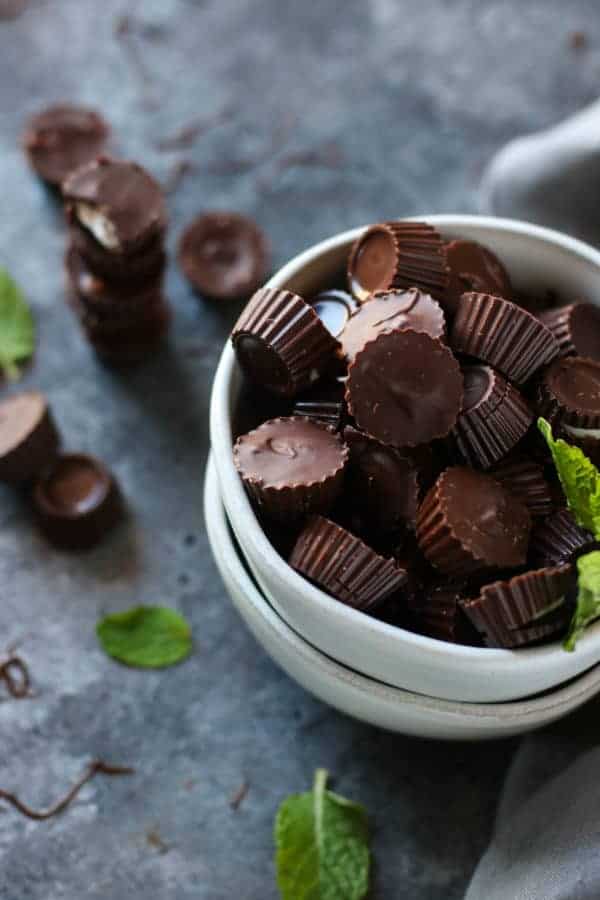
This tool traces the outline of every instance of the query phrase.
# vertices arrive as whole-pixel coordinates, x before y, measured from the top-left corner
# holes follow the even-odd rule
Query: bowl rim
[[[387,642],[411,643],[415,648],[421,648],[433,656],[452,657],[466,665],[478,665],[484,660],[495,665],[511,665],[516,662],[539,661],[558,652],[565,652],[558,641],[532,648],[502,649],[455,644],[418,634],[381,621],[341,603],[303,578],[274,549],[259,524],[235,467],[231,451],[232,435],[229,396],[232,380],[236,372],[236,360],[229,338],[222,352],[213,382],[210,406],[210,438],[220,484],[225,481],[236,511],[236,526],[243,532],[244,537],[275,579],[285,581],[328,614],[351,624],[355,623],[370,630],[375,638]],[[600,251],[577,239],[555,230],[523,221],[485,216],[461,214],[423,214],[403,218],[407,220],[425,221],[437,227],[457,230],[474,226],[489,234],[493,232],[534,238],[582,258],[597,268],[600,282]],[[366,225],[339,233],[309,247],[284,264],[267,282],[266,287],[279,289],[318,258],[354,241],[370,226]],[[600,620],[589,627],[578,642],[578,646],[600,637]]]

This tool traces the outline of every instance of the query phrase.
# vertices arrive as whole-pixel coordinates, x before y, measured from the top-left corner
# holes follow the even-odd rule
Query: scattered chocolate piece
[[[119,492],[111,474],[101,462],[92,456],[76,453],[57,455],[52,465],[35,484],[33,492],[34,508],[41,528],[51,542],[68,549],[85,549],[97,543],[119,520],[122,510]]]
[[[407,525],[414,529],[418,502],[418,472],[411,459],[402,455],[396,448],[385,445],[352,427],[345,427],[343,436],[350,452],[346,488],[353,506],[362,522],[361,533],[369,534],[372,530],[382,533],[391,532]]]
[[[456,423],[461,408],[463,395],[463,380],[459,365],[449,348],[439,339],[435,339],[424,333],[407,330],[381,333],[375,340],[370,340],[356,355],[348,371],[346,398],[349,410],[361,430],[385,443],[400,447],[413,447],[447,435]]]
[[[398,221],[371,225],[355,243],[350,254],[348,266],[348,281],[352,294],[361,302],[376,291],[385,291],[395,288],[404,289],[416,287],[440,301],[444,300],[448,279],[445,250],[441,237],[433,227],[423,222],[402,222]]]
[[[311,299],[310,304],[334,338],[339,338],[349,319],[358,308],[358,304],[348,292],[342,290],[333,289],[322,292]]]
[[[62,189],[70,221],[82,228],[106,251],[113,254],[130,254],[154,239],[162,239],[167,225],[167,216],[162,187],[145,169],[133,162],[101,157],[70,174],[63,183]]]
[[[600,308],[590,303],[581,302],[568,305],[542,313],[539,318],[553,334],[560,348],[561,355],[575,355],[600,361]]]
[[[341,491],[345,467],[348,459],[348,449],[339,436],[325,427],[302,417],[282,417],[264,423],[256,429],[238,438],[234,447],[234,460],[248,493],[259,510],[269,517],[284,522],[293,522],[309,514],[328,511]]]
[[[291,566],[318,586],[343,603],[357,609],[370,610],[400,587],[406,580],[408,574],[391,559],[385,559],[345,529],[321,516],[315,516],[310,519],[297,540],[289,560]]]
[[[536,370],[552,361],[559,353],[558,345],[549,329],[527,311],[497,296],[479,293],[465,293],[462,298],[454,320],[450,341],[454,350],[474,357],[493,366],[514,382],[522,383],[528,380]]]
[[[417,538],[421,550],[432,565],[447,575],[460,576],[487,569],[516,567],[525,563],[531,523],[528,509],[491,476],[465,467],[451,467],[444,472],[427,494],[418,512],[417,521]]]
[[[237,812],[249,792],[250,786],[248,781],[244,780],[232,795],[229,800],[230,808],[235,812]]]
[[[452,435],[460,454],[466,462],[477,468],[488,468],[506,456],[525,434],[533,421],[533,413],[521,395],[498,373],[488,366],[465,366],[463,370],[464,386],[464,395],[462,411],[452,431]]]
[[[508,300],[512,299],[512,288],[509,276],[505,268],[496,255],[488,249],[475,241],[459,239],[445,243],[447,265],[450,273],[446,296],[442,303],[445,310],[452,316],[458,311],[462,295],[466,292],[473,292],[496,295]]]
[[[239,363],[251,379],[274,393],[291,397],[317,380],[330,363],[339,345],[322,323],[313,308],[298,295],[286,290],[263,288],[256,292],[242,313],[232,332],[232,343]]]
[[[254,293],[266,279],[270,264],[270,253],[266,237],[256,224],[250,219],[237,213],[211,212],[198,217],[184,230],[179,243],[178,258],[182,271],[192,286],[198,293],[217,300],[232,300],[247,297]]]
[[[568,39],[571,49],[578,51],[586,48],[588,41],[587,36],[585,32],[580,30],[576,30],[571,32]]]
[[[525,456],[515,455],[495,466],[489,473],[528,508],[532,517],[544,517],[550,515],[554,509],[555,505],[552,489],[544,475],[543,467],[533,460]]]
[[[122,776],[134,774],[135,770],[131,767],[111,765],[101,760],[94,760],[89,765],[85,772],[64,797],[47,810],[40,811],[34,810],[23,802],[14,793],[0,789],[0,800],[9,804],[20,813],[27,818],[37,821],[47,820],[60,814],[71,804],[85,784],[86,784],[98,774],[110,776]]]
[[[345,388],[343,378],[325,381],[321,381],[307,391],[299,395],[295,400],[293,410],[293,416],[303,416],[319,423],[326,425],[336,431],[340,430],[346,419]]]
[[[582,554],[598,548],[598,543],[590,532],[577,525],[569,509],[564,508],[558,510],[535,524],[531,534],[529,553],[531,563],[534,567],[555,566],[561,566],[568,563],[574,563],[577,557]]]
[[[507,581],[499,581],[486,585],[477,599],[462,601],[462,607],[488,647],[515,647],[534,642],[561,632],[567,627],[570,613],[565,599],[577,580],[571,564],[552,568],[548,567],[518,575]]]
[[[66,177],[76,169],[92,161],[101,154],[108,140],[110,130],[108,125],[100,115],[92,109],[68,104],[58,104],[50,107],[33,116],[28,122],[23,138],[23,146],[32,167],[38,176],[51,185],[56,187],[60,186]]]
[[[396,290],[375,292],[363,303],[349,320],[339,337],[343,353],[349,362],[353,361],[356,355],[367,342],[386,332],[407,329],[428,334],[433,338],[443,339],[445,335],[445,319],[441,306],[430,295],[413,288],[405,291]]]
[[[58,451],[60,439],[45,397],[40,393],[32,391],[17,394],[9,397],[0,402],[0,481],[15,484],[30,481],[35,478],[51,463]]]

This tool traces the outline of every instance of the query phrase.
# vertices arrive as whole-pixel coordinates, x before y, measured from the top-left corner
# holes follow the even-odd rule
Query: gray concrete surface
[[[115,469],[131,507],[130,521],[99,549],[76,558],[55,552],[36,534],[22,502],[7,490],[0,491],[0,644],[20,639],[40,696],[27,702],[0,701],[0,786],[18,791],[30,804],[44,805],[63,792],[93,755],[137,766],[136,778],[91,783],[62,818],[38,825],[0,806],[0,897],[4,900],[215,900],[276,898],[271,831],[276,806],[287,793],[308,787],[316,765],[330,768],[340,791],[365,803],[372,814],[375,860],[373,898],[423,900],[459,899],[489,835],[497,796],[514,744],[442,745],[387,735],[331,712],[292,683],[267,659],[232,611],[210,558],[201,515],[202,471],[207,452],[207,409],[212,372],[235,311],[196,301],[172,265],[167,288],[177,314],[170,346],[152,362],[126,375],[113,374],[96,363],[65,306],[61,260],[65,241],[60,212],[23,163],[17,140],[26,116],[51,100],[70,98],[100,106],[113,123],[117,148],[165,178],[182,158],[196,165],[171,197],[171,247],[183,223],[202,208],[231,208],[254,214],[272,237],[275,263],[336,230],[395,214],[473,210],[479,172],[495,148],[514,134],[549,124],[595,96],[600,70],[600,25],[593,0],[453,0],[319,0],[145,0],[31,0],[20,18],[0,24],[0,259],[23,285],[37,315],[39,352],[23,383],[47,390],[68,446],[96,452]],[[160,673],[129,671],[107,660],[97,647],[93,628],[100,614],[139,602],[175,605],[188,616],[194,628],[195,654],[185,665]],[[155,143],[196,118],[207,122],[226,108],[229,116],[183,152],[159,153]],[[246,778],[251,788],[240,809],[233,813],[227,799]],[[584,28],[590,46],[578,52],[569,46],[568,33]],[[129,34],[116,35],[119,16],[131,16]]]

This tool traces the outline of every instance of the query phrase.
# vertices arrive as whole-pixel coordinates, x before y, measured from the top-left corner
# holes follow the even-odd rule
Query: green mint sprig
[[[592,533],[596,540],[600,540],[600,473],[597,468],[579,448],[571,445],[561,439],[555,440],[549,423],[541,417],[538,421],[538,427],[545,439],[551,452],[569,507],[577,523]],[[578,578],[578,592],[575,611],[571,621],[568,634],[563,646],[567,651],[574,651],[577,641],[587,626],[600,617],[600,551],[594,551],[583,555],[577,560]]]
[[[185,619],[176,611],[162,607],[138,606],[125,611],[108,615],[98,623],[96,630],[99,641],[107,655],[130,666],[145,668],[162,668],[180,662],[190,654],[192,646],[191,630]]]
[[[19,287],[4,268],[0,267],[0,373],[13,382],[21,375],[18,364],[24,362],[32,356],[35,344],[35,332],[32,314]]]
[[[367,816],[364,808],[326,789],[328,773],[320,768],[315,774],[313,790],[307,793],[291,795],[280,805],[275,824],[277,883],[283,900],[361,900],[368,894],[370,858],[368,842]]]

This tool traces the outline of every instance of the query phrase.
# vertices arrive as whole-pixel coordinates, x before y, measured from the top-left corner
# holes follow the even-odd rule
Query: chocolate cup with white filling
[[[526,507],[490,475],[465,467],[452,467],[445,470],[427,494],[417,514],[417,539],[421,550],[431,565],[447,575],[460,577],[481,571],[517,567],[525,564],[531,524],[530,514]]]
[[[462,295],[467,292],[473,292],[496,295],[508,300],[512,300],[512,288],[509,275],[501,261],[486,247],[474,241],[459,239],[445,243],[446,258],[449,271],[449,280],[445,298],[442,304],[450,315],[455,315],[460,305]]]
[[[282,417],[265,422],[256,429],[238,438],[233,449],[234,461],[246,489],[257,509],[267,517],[286,523],[296,522],[311,514],[328,512],[341,492],[345,467],[348,460],[348,448],[339,436],[326,427],[303,417]]]
[[[0,481],[12,484],[26,483],[39,476],[46,467],[51,464],[58,451],[60,440],[59,435],[46,399],[40,392],[30,391],[10,396],[0,402]]]
[[[596,549],[600,546],[591,533],[576,523],[571,512],[567,508],[562,508],[534,524],[531,534],[529,549],[529,560],[534,567],[557,566],[575,562],[578,556]]]
[[[445,338],[445,318],[440,304],[429,295],[414,288],[405,291],[395,290],[376,292],[365,301],[348,321],[344,329],[339,337],[342,353],[349,362],[353,361],[357,353],[368,341],[372,340],[382,333],[408,328],[414,331],[423,332],[434,338]]]
[[[447,435],[455,424],[461,409],[463,396],[463,380],[459,365],[449,348],[439,338],[435,339],[424,333],[407,329],[382,333],[364,345],[349,367],[346,385],[346,398],[349,411],[360,429],[384,443],[399,447],[414,447]]]
[[[382,557],[349,531],[321,516],[315,516],[310,519],[298,538],[289,559],[290,565],[306,578],[341,602],[356,609],[371,610],[401,587],[407,578],[407,572],[398,566],[394,560]]]
[[[329,289],[321,292],[310,300],[310,305],[315,311],[325,326],[334,338],[339,338],[351,317],[359,307],[358,302],[346,291],[335,289]]]
[[[231,340],[238,361],[250,379],[273,393],[292,398],[315,382],[331,363],[339,346],[311,306],[295,293],[285,290],[263,288],[255,293],[242,313],[232,332]]]
[[[541,367],[551,362],[559,353],[559,347],[550,330],[529,312],[502,298],[488,294],[468,293],[463,296],[454,320],[450,336],[450,344],[455,352],[466,354],[491,365],[516,384],[524,383]]]
[[[164,249],[164,234],[156,234],[140,248],[130,253],[115,253],[104,248],[90,232],[75,222],[71,216],[69,231],[70,246],[81,260],[82,264],[93,276],[106,280],[115,290],[126,291],[136,291],[162,278],[166,264],[166,255]]]
[[[395,288],[402,290],[416,287],[441,301],[445,296],[448,279],[448,273],[443,242],[436,229],[424,222],[412,221],[408,222],[387,222],[373,225],[358,238],[351,250],[348,263],[348,284],[353,295],[362,303],[375,291],[385,291]]]
[[[478,598],[461,602],[462,608],[483,639],[487,646],[507,648],[521,646],[564,633],[569,622],[570,608],[566,598],[576,583],[576,576],[573,566],[567,565],[543,568],[517,575],[506,581],[498,581],[487,585],[482,589]]]
[[[58,455],[51,466],[35,484],[32,496],[35,511],[40,528],[51,542],[66,549],[86,549],[98,543],[118,522],[123,512],[120,494],[113,476],[99,460],[86,454],[71,453]]]
[[[160,185],[145,169],[133,162],[102,157],[75,170],[63,181],[62,188],[69,218],[88,231],[105,250],[116,255],[130,253],[142,247],[153,238],[164,235],[167,222],[167,214],[163,191]]]
[[[452,431],[452,435],[462,459],[475,467],[486,469],[505,457],[525,434],[533,421],[533,412],[520,394],[505,378],[488,366],[465,366],[463,370],[464,386],[464,395],[462,411]]]
[[[553,334],[560,348],[561,355],[574,355],[600,361],[600,308],[590,303],[579,302],[547,311],[539,315],[540,319]]]

